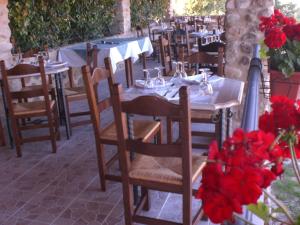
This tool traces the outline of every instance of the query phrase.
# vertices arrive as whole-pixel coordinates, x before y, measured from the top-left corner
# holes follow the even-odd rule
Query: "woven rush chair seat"
[[[46,116],[47,111],[45,106],[45,102],[43,101],[33,101],[35,102],[31,102],[17,103],[13,105],[15,115],[20,116],[27,116],[31,115],[32,116],[37,115],[41,115],[45,114]],[[53,108],[55,104],[55,101],[51,100],[53,101],[50,101],[50,109],[54,109]]]
[[[81,96],[79,97],[84,97],[82,96],[86,97],[86,92],[84,87],[71,87],[69,88],[65,88],[65,94],[68,98],[72,98],[73,96],[73,98],[77,97]]]
[[[141,120],[134,120],[133,123],[133,133],[135,134],[135,138],[138,139],[146,140],[150,138],[150,136],[158,130],[160,126],[160,122]],[[106,127],[102,130],[100,135],[100,139],[107,140],[109,140],[117,142],[117,132],[115,123],[112,123]]]
[[[182,160],[178,158],[169,157],[165,158],[159,157],[155,157],[144,155],[137,154],[135,159],[131,162],[131,166],[129,170],[129,177],[131,178],[149,181],[179,185],[182,185]],[[192,182],[195,182],[200,175],[205,165],[206,156],[193,154],[192,157]]]

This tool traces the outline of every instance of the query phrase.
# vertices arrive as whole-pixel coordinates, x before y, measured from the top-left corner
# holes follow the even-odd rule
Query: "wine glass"
[[[157,70],[157,76],[154,81],[154,85],[157,86],[165,86],[165,80],[162,76],[161,73],[162,75],[161,70],[162,68],[160,67],[156,67],[153,69]]]
[[[150,76],[150,69],[143,69],[143,72],[145,72],[146,77],[144,85],[146,88],[153,88],[154,84],[152,78]]]
[[[211,84],[209,83],[208,78],[209,77],[207,77],[210,72],[210,69],[208,68],[201,68],[203,69],[199,69],[199,70],[203,76],[201,80],[200,79],[199,90],[201,95],[212,95],[213,93],[213,88]]]
[[[180,71],[182,78],[187,78],[188,76],[185,70],[185,66],[186,62],[180,62],[179,66],[180,64]]]
[[[179,69],[179,62],[175,62],[174,60],[173,65],[174,63],[176,70],[175,68],[175,72],[172,78],[171,77],[171,82],[175,83],[179,83],[181,81],[182,77],[182,76]]]

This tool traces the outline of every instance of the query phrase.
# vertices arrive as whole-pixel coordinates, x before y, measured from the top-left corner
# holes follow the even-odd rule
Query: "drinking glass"
[[[187,78],[188,76],[185,70],[185,66],[186,62],[180,62],[179,65],[180,65],[180,69],[181,77],[183,78]]]
[[[174,84],[179,83],[180,83],[180,82],[182,78],[182,77],[181,73],[179,69],[179,62],[175,62],[174,60],[173,65],[174,63],[176,70],[175,68],[175,72],[171,80],[171,82],[176,83]]]
[[[208,78],[208,74],[210,73],[210,69],[206,68],[201,68],[203,69],[199,69],[199,70],[203,76],[201,80],[200,81],[199,87],[199,91],[201,95],[212,95],[213,93],[213,89],[211,84],[209,83]]]
[[[154,84],[152,78],[150,76],[150,70],[148,69],[143,69],[143,73],[144,71],[146,75],[146,77],[145,81],[144,86],[148,88],[153,88]]]
[[[165,80],[162,76],[161,69],[163,68],[159,67],[156,67],[153,69],[157,70],[157,76],[154,81],[154,85],[157,86],[165,86]]]

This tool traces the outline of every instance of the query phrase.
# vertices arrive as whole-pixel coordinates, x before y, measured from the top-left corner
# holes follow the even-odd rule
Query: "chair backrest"
[[[165,37],[161,36],[159,38],[160,54],[160,58],[163,69],[163,75],[166,76],[171,70],[172,72],[172,65],[171,52],[170,37],[168,33]]]
[[[217,63],[217,74],[221,76],[225,75],[224,74],[224,63],[223,65],[224,55],[223,48],[219,48],[218,54],[216,55],[212,55],[205,52],[196,52],[187,57],[186,59],[188,63],[188,64],[192,64],[196,65],[196,68],[199,64],[204,65],[216,65]]]
[[[122,86],[116,83],[113,87],[113,93],[112,97],[115,119],[115,123],[117,127],[117,134],[119,142],[119,149],[122,172],[122,178],[126,181],[130,167],[129,152],[130,151],[145,155],[156,157],[174,157],[182,159],[182,163],[183,185],[191,185],[191,180],[192,163],[191,160],[192,155],[191,140],[191,121],[190,106],[187,87],[181,87],[179,91],[180,100],[178,105],[170,102],[165,99],[158,96],[141,96],[129,101],[121,101],[122,90]],[[179,126],[180,136],[179,141],[171,144],[159,143],[154,144],[149,142],[145,143],[140,139],[132,139],[130,134],[132,134],[133,130],[132,120],[128,120],[127,115],[138,115],[150,117],[175,117],[179,119]]]
[[[178,29],[173,32],[173,38],[175,43],[177,54],[178,59],[176,60],[183,61],[184,61],[185,56],[186,56],[190,55],[191,51],[189,34],[187,30],[179,29]]]
[[[92,74],[93,71],[95,67],[96,68],[98,65],[98,50],[97,45],[93,45],[93,48],[91,44],[92,43],[87,43],[86,46],[86,66],[87,64],[90,68]],[[68,71],[68,75],[69,83],[70,88],[72,88],[76,86],[74,80],[74,76],[73,69],[70,67]]]
[[[136,27],[136,31],[137,37],[143,37],[144,35],[144,34],[143,30],[141,26],[137,25]]]
[[[14,67],[10,69],[6,69],[5,62],[1,60],[1,71],[3,82],[5,95],[7,99],[8,104],[8,108],[10,112],[14,113],[13,101],[17,98],[20,102],[22,99],[26,99],[38,97],[44,97],[45,105],[46,108],[49,112],[50,110],[49,87],[47,81],[45,73],[44,62],[42,57],[39,57],[39,66],[36,66],[28,64],[19,64]],[[30,76],[35,73],[36,76],[40,76],[41,80],[41,86],[38,86],[31,90],[20,91],[12,90],[9,83],[10,78],[15,81],[19,79],[21,83],[24,76]]]
[[[102,67],[97,67],[92,71],[88,65],[82,67],[82,74],[85,87],[87,95],[94,130],[96,141],[101,133],[100,114],[105,110],[112,107],[111,98],[112,97],[108,97],[104,99],[100,99],[98,96],[98,87],[101,81],[107,81],[109,88],[111,93],[113,82],[114,84],[112,73],[110,59],[106,58],[105,60],[106,68]]]

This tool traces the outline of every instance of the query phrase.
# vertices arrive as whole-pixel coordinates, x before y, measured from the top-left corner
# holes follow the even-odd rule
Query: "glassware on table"
[[[186,62],[180,62],[179,65],[180,65],[180,69],[181,77],[183,78],[187,78],[188,76],[185,70],[185,66]]]
[[[143,72],[145,72],[146,77],[144,85],[146,88],[153,88],[154,84],[152,78],[150,76],[150,69],[143,69]]]
[[[157,76],[154,81],[154,85],[157,86],[165,86],[165,80],[162,75],[161,69],[163,68],[161,67],[156,67],[153,69],[157,70]]]
[[[210,69],[208,68],[201,68],[203,69],[199,69],[199,70],[203,76],[201,80],[200,79],[199,90],[201,95],[212,95],[213,93],[213,89],[211,84],[209,83],[208,78],[208,74],[210,74]]]
[[[175,62],[174,60],[173,64],[175,65],[175,72],[172,78],[171,77],[171,82],[177,84],[181,82],[182,76],[182,75],[179,68],[179,62]]]
[[[21,63],[22,59],[22,53],[15,53],[17,54],[12,54],[12,60],[14,65],[16,65],[20,63]]]

